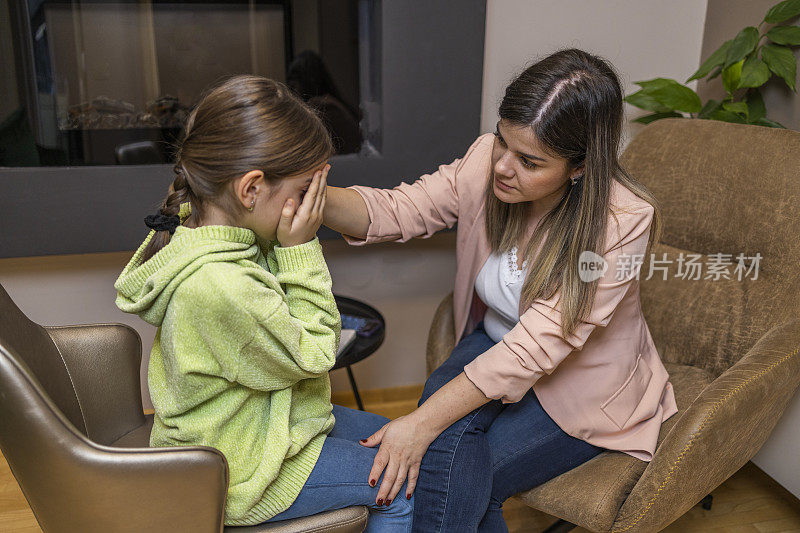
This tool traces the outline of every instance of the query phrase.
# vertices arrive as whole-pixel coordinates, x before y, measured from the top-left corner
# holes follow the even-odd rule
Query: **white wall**
[[[800,447],[800,391],[796,391],[795,395],[778,421],[769,438],[751,461],[798,498],[800,498],[800,461],[798,451]]]
[[[682,82],[696,70],[699,64],[707,0],[605,0],[601,1],[573,0],[488,0],[481,126],[483,132],[494,131],[497,115],[496,111],[506,86],[526,65],[544,57],[562,47],[576,47],[598,55],[611,62],[620,76],[626,95],[639,89],[633,82],[659,77],[670,77]],[[629,125],[627,119],[622,146],[643,126],[637,124]],[[628,120],[648,113],[625,104]],[[696,79],[689,86],[696,87]]]

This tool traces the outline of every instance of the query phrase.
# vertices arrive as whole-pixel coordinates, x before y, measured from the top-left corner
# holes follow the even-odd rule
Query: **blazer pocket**
[[[621,429],[625,426],[640,402],[648,386],[652,376],[652,371],[646,362],[642,360],[642,353],[640,353],[630,374],[625,381],[601,406],[601,410]]]

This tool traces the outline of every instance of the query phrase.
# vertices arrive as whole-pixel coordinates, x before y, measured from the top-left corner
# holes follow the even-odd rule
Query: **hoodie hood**
[[[207,262],[248,260],[259,262],[258,257],[262,252],[255,233],[251,230],[235,226],[209,225],[196,228],[177,226],[170,242],[144,263],[140,262],[144,249],[155,234],[155,229],[151,231],[139,247],[114,284],[117,294],[115,305],[124,312],[136,314],[151,325],[158,326],[162,324],[170,298],[182,281]],[[273,241],[267,245],[267,254],[277,242]]]

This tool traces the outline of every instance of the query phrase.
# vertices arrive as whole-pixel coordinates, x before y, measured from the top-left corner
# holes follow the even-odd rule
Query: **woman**
[[[672,387],[641,312],[637,266],[660,233],[660,215],[655,198],[620,167],[617,154],[623,117],[621,87],[613,68],[602,59],[580,50],[568,49],[553,54],[526,69],[506,88],[495,133],[480,136],[462,158],[412,183],[385,190],[356,186],[345,189],[329,187],[324,221],[354,245],[427,236],[457,223],[457,264],[453,304],[457,345],[446,362],[428,377],[418,410],[390,422],[361,444],[380,447],[370,475],[370,483],[384,473],[377,501],[392,501],[407,478],[406,496],[415,495],[415,531],[507,531],[502,516],[502,501],[573,468],[606,449],[618,450],[648,462],[652,458],[661,424],[677,411]]]

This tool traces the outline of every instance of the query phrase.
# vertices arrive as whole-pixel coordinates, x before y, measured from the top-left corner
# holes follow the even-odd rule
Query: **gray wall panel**
[[[403,181],[409,182],[462,155],[479,133],[485,22],[485,0],[383,0],[381,8],[382,56],[382,144],[380,156],[345,155],[335,157],[328,183],[339,186],[361,184],[379,187],[392,187]],[[12,257],[135,250],[149,231],[142,220],[147,214],[154,213],[173,178],[170,165],[126,166],[47,168],[0,168],[0,257]],[[335,238],[335,233],[323,227],[321,238]]]

